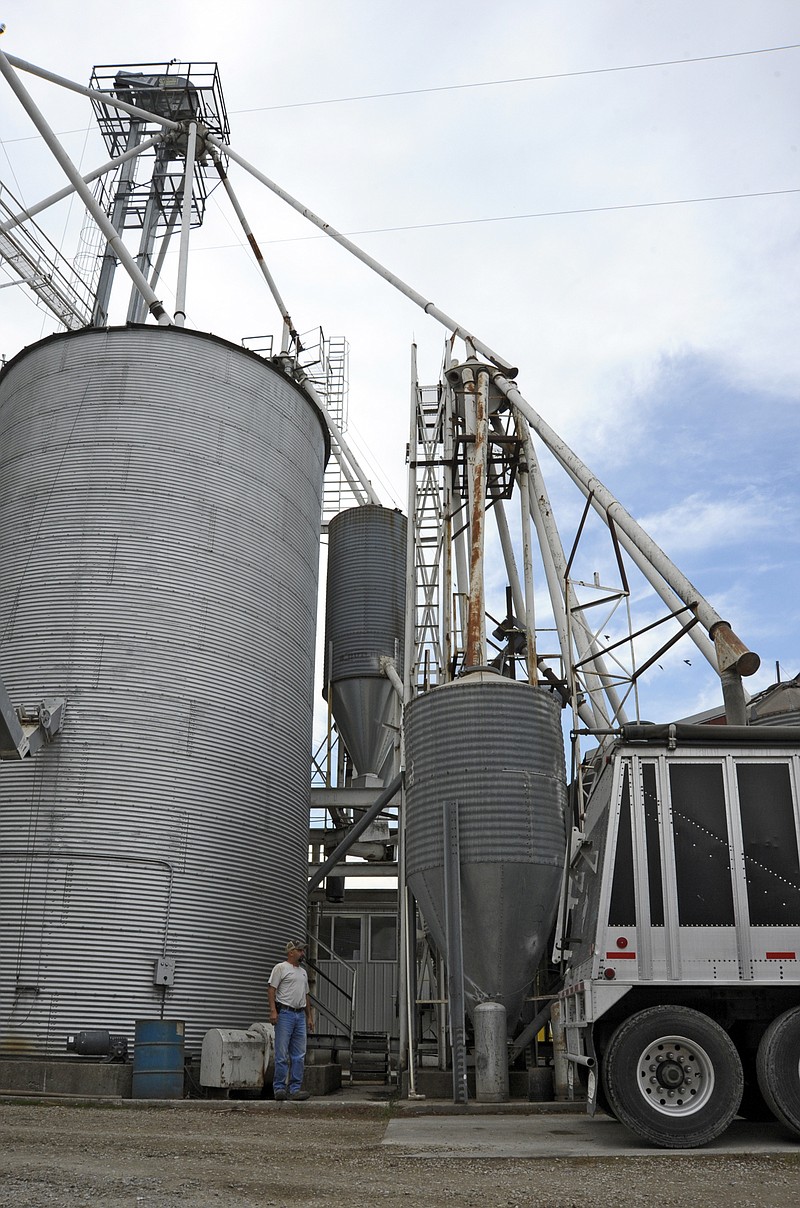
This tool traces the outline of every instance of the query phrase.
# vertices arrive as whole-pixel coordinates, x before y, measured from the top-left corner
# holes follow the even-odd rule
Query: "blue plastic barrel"
[[[132,1078],[132,1099],[182,1099],[184,1094],[184,1022],[172,1020],[135,1020],[135,1041]]]

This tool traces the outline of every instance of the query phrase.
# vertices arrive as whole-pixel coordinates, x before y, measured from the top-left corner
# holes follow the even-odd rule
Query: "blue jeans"
[[[274,1092],[286,1090],[291,1094],[301,1089],[304,1069],[304,1060],[306,1049],[306,1021],[305,1012],[284,1009],[279,1010],[275,1031]]]

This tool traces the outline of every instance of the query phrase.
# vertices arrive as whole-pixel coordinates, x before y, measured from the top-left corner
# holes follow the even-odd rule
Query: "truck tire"
[[[742,1099],[738,1114],[742,1118],[750,1122],[761,1122],[774,1121],[774,1114],[765,1100],[760,1088],[757,1074],[756,1061],[757,1049],[753,1047],[739,1044],[738,1049],[742,1063],[744,1078],[744,1086]]]
[[[776,1118],[795,1134],[800,1134],[800,1007],[794,1007],[777,1017],[766,1030],[759,1045],[756,1060],[756,1069],[759,1087],[764,1098]]]
[[[614,1115],[636,1134],[660,1148],[694,1148],[708,1143],[723,1133],[738,1112],[743,1090],[743,1069],[735,1046],[726,1031],[706,1015],[687,1007],[664,1005],[637,1012],[618,1026],[607,1047],[602,1066],[603,1085]]]

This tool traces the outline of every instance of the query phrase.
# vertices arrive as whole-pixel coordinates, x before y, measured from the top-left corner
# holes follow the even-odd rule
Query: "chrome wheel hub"
[[[704,1049],[686,1037],[669,1035],[657,1038],[642,1051],[637,1068],[637,1082],[642,1096],[656,1112],[670,1116],[683,1116],[697,1112],[709,1099],[714,1089],[714,1072],[713,1063]]]

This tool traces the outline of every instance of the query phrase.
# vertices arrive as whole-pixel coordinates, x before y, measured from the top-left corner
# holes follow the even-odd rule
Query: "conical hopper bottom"
[[[408,882],[436,943],[446,957],[446,925],[444,887],[444,809],[457,805],[465,1002],[470,1015],[478,1003],[490,998],[505,1005],[510,1034],[516,1029],[531,982],[544,953],[556,912],[566,847],[566,791],[560,702],[548,691],[482,671],[417,698],[406,710],[406,862]]]
[[[331,686],[333,712],[339,732],[360,776],[371,774],[379,775],[394,742],[394,731],[387,725],[394,719],[396,692],[387,678],[357,677],[335,681]]]

